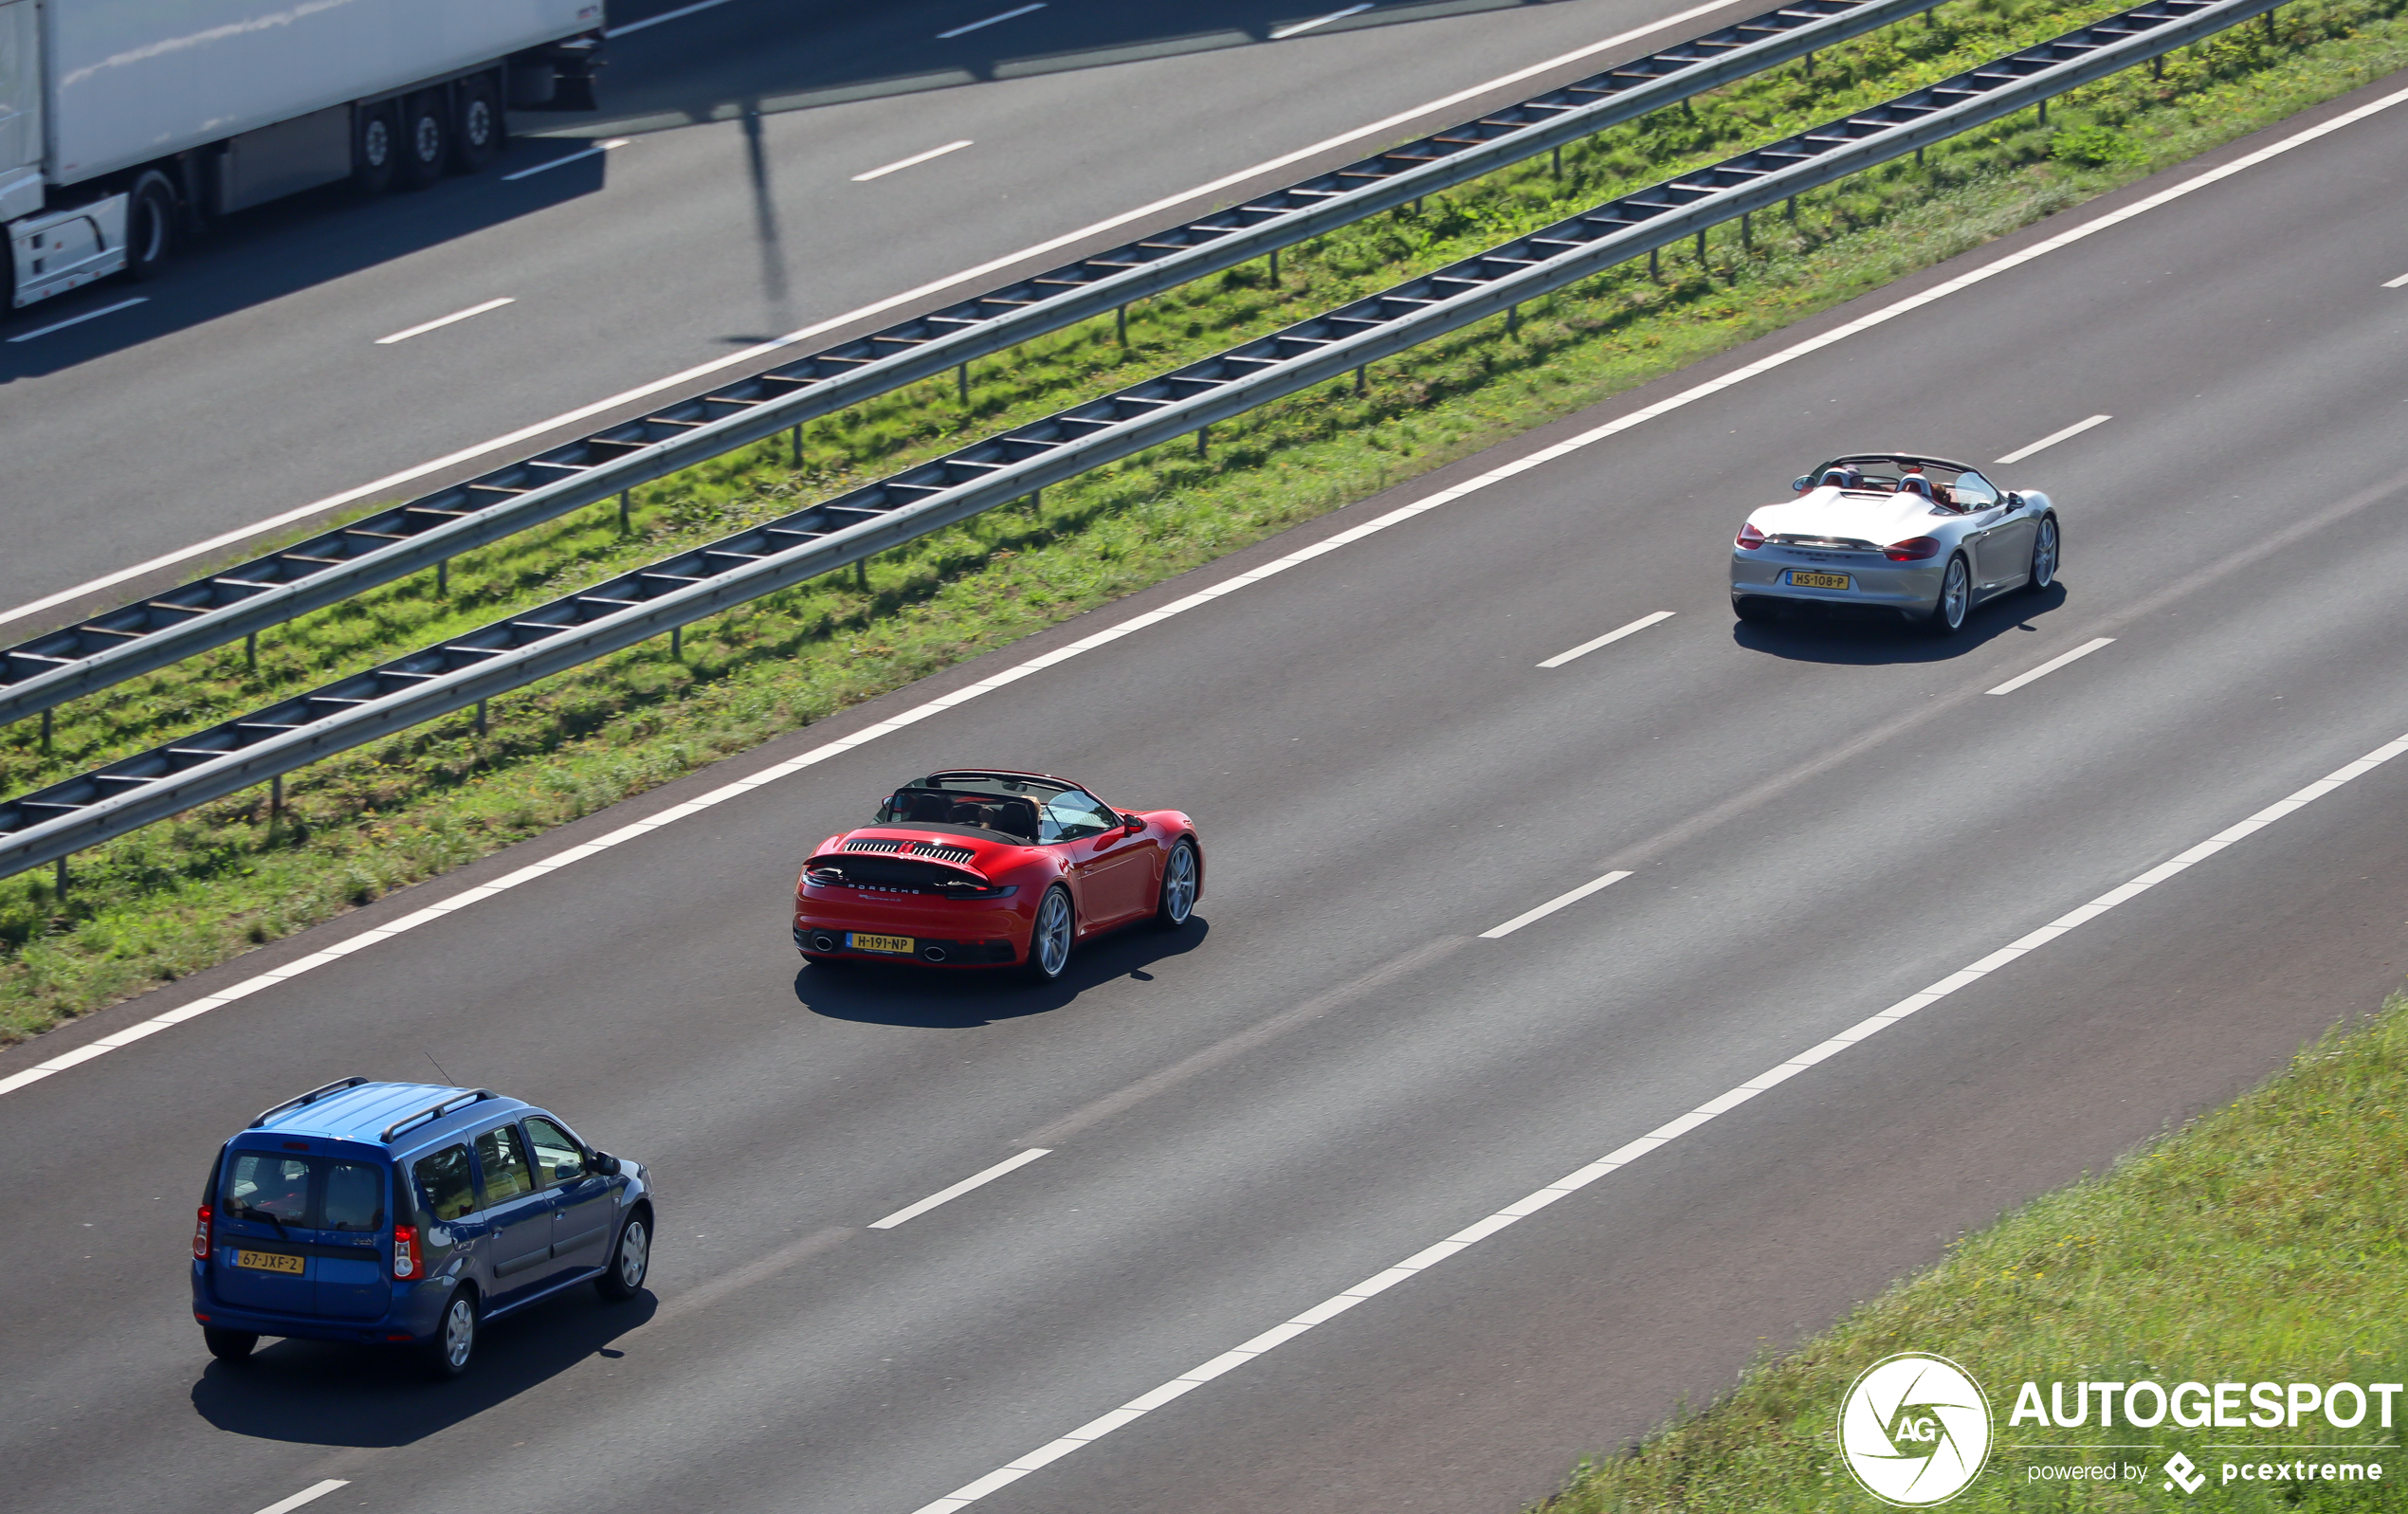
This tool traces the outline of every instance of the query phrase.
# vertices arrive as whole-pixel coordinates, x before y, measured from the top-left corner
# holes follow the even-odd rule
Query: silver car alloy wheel
[[[622,1235],[617,1265],[620,1284],[630,1292],[642,1287],[648,1267],[648,1233],[641,1217],[629,1221]]]
[[[1952,557],[1944,574],[1935,617],[1945,629],[1954,630],[1961,627],[1966,617],[1970,599],[1969,571],[1962,556]]]
[[[455,1295],[446,1308],[444,1326],[444,1350],[446,1362],[454,1373],[464,1370],[473,1351],[477,1321],[473,1304],[465,1295]]]
[[[1185,923],[1191,914],[1196,895],[1196,872],[1194,851],[1183,842],[1175,846],[1167,863],[1162,888],[1162,905],[1168,922],[1174,926]]]
[[[2045,590],[2052,583],[2059,554],[2059,534],[2055,519],[2044,517],[2037,529],[2031,570],[2030,586],[2034,590]]]
[[[1067,964],[1072,931],[1071,908],[1067,893],[1057,888],[1049,891],[1041,904],[1032,935],[1031,954],[1046,977],[1057,976]]]

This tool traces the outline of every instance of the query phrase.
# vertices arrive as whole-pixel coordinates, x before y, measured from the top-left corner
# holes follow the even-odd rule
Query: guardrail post
[[[1922,145],[1915,148],[1914,160],[1918,168],[1925,165],[1925,149]]]
[[[1516,335],[1518,331],[1519,303],[1508,307],[1506,327],[1508,337]]]
[[[1660,282],[1659,265],[1659,254],[1658,249],[1651,248],[1648,256],[1649,279]]]
[[[800,443],[800,424],[796,423],[790,430],[790,461],[793,467],[799,468],[802,460]]]
[[[1561,146],[1558,145],[1552,151],[1551,176],[1560,180],[1562,173],[1562,151]]]
[[[672,627],[671,639],[671,657],[673,661],[682,660],[682,626]]]
[[[438,598],[447,597],[447,570],[448,558],[438,560],[437,569],[437,582],[436,591]]]
[[[619,525],[623,536],[630,533],[631,529],[629,498],[630,490],[622,490],[619,496]]]
[[[68,867],[67,857],[64,855],[56,860],[54,891],[60,905],[64,905],[67,898],[68,883]]]
[[[474,723],[474,733],[481,738],[486,734],[487,726],[487,715],[486,701],[481,699],[477,702]]]
[[[2275,9],[2270,9],[2263,13],[2264,27],[2268,41],[2271,44],[2275,39],[2276,34],[2275,22]]]
[[[1810,80],[1814,78],[1815,68],[1815,52],[1809,51],[1803,57],[1803,71],[1806,78]]]
[[[2044,97],[2037,103],[2037,123],[2042,129],[2047,126],[2048,100]]]
[[[965,361],[958,367],[958,386],[960,404],[965,408],[970,404],[970,393],[968,369],[969,364]]]
[[[1707,230],[1702,228],[1696,234],[1697,259],[1702,269],[1707,268]]]
[[[866,591],[870,587],[867,571],[867,557],[856,559],[855,565],[857,586]]]
[[[1797,197],[1793,194],[1787,198],[1785,206],[1785,217],[1788,222],[1794,225],[1797,219]]]
[[[1197,433],[1197,456],[1201,459],[1209,458],[1209,447],[1210,426],[1208,424],[1199,428]]]
[[[1127,325],[1127,306],[1123,304],[1116,308],[1116,330],[1118,344],[1125,349],[1128,345]]]
[[[2153,79],[2162,81],[2163,76],[2163,53],[2159,53],[2150,59]]]
[[[1359,396],[1366,392],[1366,383],[1365,369],[1364,365],[1359,365],[1355,371],[1355,393]]]
[[[1750,213],[1743,211],[1741,219],[1742,225],[1743,252],[1752,252],[1752,234]]]
[[[247,633],[246,640],[246,668],[255,671],[257,666],[257,631]]]
[[[1268,256],[1268,275],[1270,283],[1275,289],[1279,282],[1279,248],[1273,247]]]
[[[40,749],[43,754],[47,755],[51,752],[53,733],[53,708],[46,707],[42,712]]]
[[[271,779],[270,806],[269,810],[271,824],[283,814],[283,775],[276,775]]]

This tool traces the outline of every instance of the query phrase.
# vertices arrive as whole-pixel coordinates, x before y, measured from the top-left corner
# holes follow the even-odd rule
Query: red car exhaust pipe
[[[921,955],[924,960],[934,963],[943,963],[947,958],[947,953],[944,948],[935,945],[921,947]]]
[[[815,950],[823,952],[835,952],[838,948],[838,939],[832,935],[826,932],[818,932],[812,937],[812,942]]]

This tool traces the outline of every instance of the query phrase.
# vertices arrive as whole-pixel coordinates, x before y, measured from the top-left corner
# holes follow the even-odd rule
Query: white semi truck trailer
[[[506,109],[591,109],[603,0],[0,0],[0,210],[12,306],[21,307],[118,272],[147,279],[164,264],[181,238],[219,215],[346,178],[366,192],[427,186],[445,173],[477,170],[503,145]]]

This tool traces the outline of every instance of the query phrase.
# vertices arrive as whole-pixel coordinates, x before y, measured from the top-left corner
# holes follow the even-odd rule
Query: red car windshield
[[[951,829],[965,828],[1026,844],[1068,841],[1098,835],[1121,824],[1113,810],[1081,789],[1031,776],[988,774],[939,774],[898,789],[882,805],[875,819],[878,824]]]

